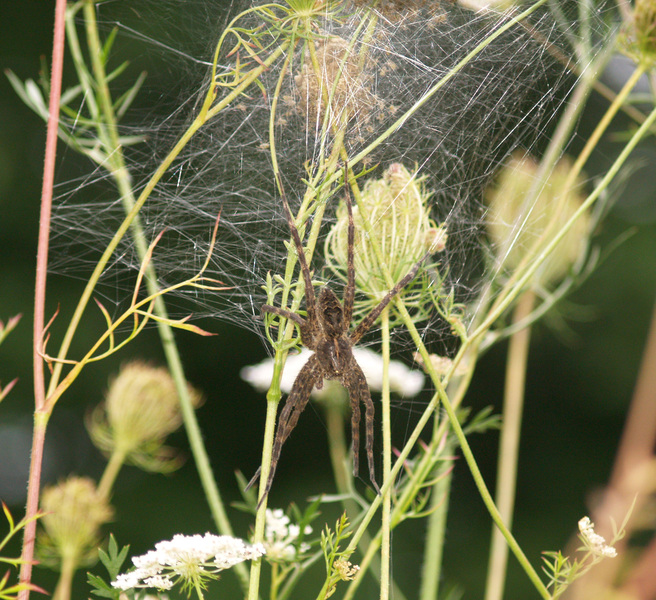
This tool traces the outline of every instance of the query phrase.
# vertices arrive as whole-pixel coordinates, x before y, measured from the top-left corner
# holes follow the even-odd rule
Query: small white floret
[[[617,552],[615,548],[607,544],[605,538],[594,531],[594,523],[591,522],[590,518],[587,516],[579,520],[578,524],[581,536],[582,539],[588,548],[596,555],[607,557],[617,557]]]

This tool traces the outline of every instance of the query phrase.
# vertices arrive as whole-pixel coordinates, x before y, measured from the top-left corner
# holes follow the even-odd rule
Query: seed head
[[[516,268],[527,253],[549,226],[554,233],[566,223],[580,206],[583,198],[577,191],[579,183],[572,189],[565,188],[570,166],[569,161],[563,159],[556,167],[534,203],[526,205],[538,170],[538,163],[531,157],[516,153],[501,170],[495,186],[488,191],[487,198],[489,209],[487,213],[487,229],[497,261],[509,270]],[[590,216],[586,213],[580,217],[536,273],[534,282],[536,286],[543,286],[560,280],[580,256],[586,247],[590,228]]]
[[[64,561],[77,567],[93,564],[97,557],[97,549],[101,536],[101,526],[109,521],[113,515],[113,511],[106,498],[98,492],[95,484],[91,479],[72,476],[58,484],[45,488],[41,495],[41,508],[45,513],[40,521],[43,530],[38,537],[38,551],[40,560],[49,566],[59,567]]]
[[[175,383],[166,369],[153,367],[144,363],[137,361],[124,365],[116,378],[112,381],[104,403],[98,406],[91,414],[87,425],[93,441],[105,453],[118,452],[125,456],[128,461],[149,471],[168,471],[179,466],[179,461],[163,443],[166,437],[180,426],[182,420]],[[201,402],[201,395],[189,386],[193,404],[197,407]]]
[[[656,0],[635,0],[631,21],[624,25],[619,41],[621,49],[636,62],[651,66],[656,63]]]
[[[366,293],[372,301],[380,301],[390,289],[380,268],[374,248],[374,240],[380,248],[393,281],[398,281],[406,275],[417,262],[429,252],[438,252],[444,249],[447,239],[446,226],[437,226],[430,217],[429,194],[425,189],[421,178],[416,173],[410,173],[403,165],[396,163],[390,166],[381,178],[367,181],[362,191],[361,204],[365,209],[372,230],[367,231],[366,224],[358,206],[352,206],[355,229],[354,259],[357,288]],[[342,279],[346,279],[348,248],[348,215],[346,205],[342,201],[337,212],[337,220],[326,239],[325,254],[329,268]]]

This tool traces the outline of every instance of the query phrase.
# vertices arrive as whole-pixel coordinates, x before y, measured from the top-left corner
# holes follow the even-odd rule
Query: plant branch
[[[35,291],[33,335],[33,364],[35,409],[34,426],[26,511],[27,524],[24,530],[20,584],[28,584],[31,579],[36,528],[36,522],[32,517],[37,514],[40,485],[40,479],[47,422],[47,415],[41,415],[45,402],[45,389],[44,366],[41,354],[44,331],[45,304],[50,225],[58,128],[64,53],[66,0],[57,0],[55,8],[55,18],[49,104],[49,116],[47,128],[38,240]],[[20,600],[28,600],[30,588],[26,585],[19,594]]]

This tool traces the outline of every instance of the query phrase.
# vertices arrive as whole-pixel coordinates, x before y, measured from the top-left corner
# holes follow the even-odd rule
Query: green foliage
[[[24,529],[28,522],[33,521],[41,517],[41,512],[29,519],[25,517],[16,523],[7,506],[3,501],[2,506],[4,515],[9,527],[9,531],[0,542],[0,562],[15,567],[20,566],[24,562],[19,558],[13,558],[2,555],[3,550],[12,538],[18,534]],[[9,584],[10,574],[9,569],[0,579],[0,600],[17,600],[21,592],[32,591],[43,593],[47,593],[34,584],[26,583]]]
[[[118,600],[123,592],[120,590],[111,586],[111,582],[115,580],[119,574],[127,556],[129,549],[129,544],[119,550],[117,542],[113,535],[110,535],[107,551],[106,552],[102,549],[98,550],[99,559],[105,568],[109,576],[107,581],[100,576],[91,573],[87,573],[87,580],[91,588],[91,593],[102,598],[109,598],[113,600]]]

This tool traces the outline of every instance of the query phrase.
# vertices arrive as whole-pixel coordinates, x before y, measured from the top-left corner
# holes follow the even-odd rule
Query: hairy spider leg
[[[287,398],[279,417],[267,481],[259,503],[258,507],[267,496],[272,486],[273,480],[283,445],[296,426],[299,418],[308,403],[312,389],[322,377],[322,371],[316,355],[312,355],[300,371]]]
[[[295,246],[300,268],[304,283],[305,303],[306,304],[307,318],[310,323],[314,323],[316,319],[316,303],[314,291],[312,284],[310,270],[308,265],[300,236],[294,222],[294,218],[283,192],[281,197],[289,229]],[[306,343],[309,341],[313,344],[314,340],[303,340],[304,345],[312,349],[314,349]]]
[[[355,279],[354,256],[354,244],[355,240],[353,211],[351,198],[347,176],[348,170],[348,166],[345,167],[345,181],[344,185],[345,195],[345,200],[348,216],[347,243],[347,283],[344,290],[343,297],[343,308],[344,322],[347,328],[349,327],[352,319],[355,296]]]
[[[351,425],[352,433],[353,463],[353,474],[356,478],[359,472],[360,422],[361,415],[360,408],[360,401],[365,405],[366,439],[365,446],[367,457],[370,480],[377,493],[381,493],[375,478],[374,455],[373,451],[374,439],[374,406],[365,375],[356,360],[352,357],[349,367],[349,376],[341,378],[341,382],[348,391],[352,413]]]
[[[364,318],[353,332],[349,338],[354,346],[371,327],[386,307],[397,294],[414,279],[421,265],[431,255],[430,251],[425,254],[399,282],[391,289],[374,309]]]

